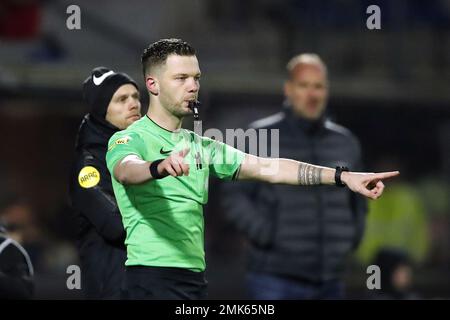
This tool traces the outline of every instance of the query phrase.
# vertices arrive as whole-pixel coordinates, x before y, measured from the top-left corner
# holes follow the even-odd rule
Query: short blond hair
[[[297,66],[302,64],[319,66],[323,71],[325,75],[326,78],[327,76],[327,68],[325,64],[318,54],[311,53],[305,53],[297,55],[290,59],[286,66],[286,68],[288,72],[289,77],[291,77],[293,71]]]

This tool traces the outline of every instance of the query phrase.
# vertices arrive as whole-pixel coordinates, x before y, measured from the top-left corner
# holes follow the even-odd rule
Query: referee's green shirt
[[[222,179],[231,179],[243,161],[245,154],[237,149],[206,137],[202,137],[191,131],[183,129],[173,133],[159,126],[145,115],[124,130],[116,133],[110,138],[106,157],[107,165],[112,177],[112,184],[126,232],[127,266],[137,265],[187,268],[194,271],[205,271],[203,204],[208,200],[208,180],[210,173]],[[191,165],[189,176],[174,177],[170,176],[157,180],[153,180],[137,185],[122,185],[114,178],[113,169],[118,161],[129,155],[133,154],[148,162],[167,157],[171,151],[179,151],[189,147],[190,151],[184,160]]]

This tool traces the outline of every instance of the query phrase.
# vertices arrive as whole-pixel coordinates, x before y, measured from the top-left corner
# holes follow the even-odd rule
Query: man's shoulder
[[[119,131],[112,135],[108,143],[108,151],[110,151],[112,145],[121,144],[127,144],[133,141],[137,138],[139,138],[139,136],[136,132],[132,131],[128,131],[127,129],[125,130]]]
[[[283,122],[286,116],[285,112],[281,111],[266,117],[257,120],[250,123],[248,127],[250,128],[257,129],[264,129],[262,128],[268,129],[278,127],[281,122]]]
[[[324,125],[325,129],[329,131],[331,133],[340,136],[345,139],[359,145],[359,140],[356,136],[356,135],[352,133],[349,129],[335,122],[328,119],[324,122]]]
[[[142,118],[134,122],[125,129],[119,132],[126,132],[135,135],[141,135],[143,131],[148,130],[148,128],[145,117],[142,117]]]
[[[75,155],[73,162],[73,170],[75,170],[77,174],[78,173],[80,169],[81,169],[87,166],[101,167],[105,165],[105,163],[104,159],[100,159],[97,157],[87,149],[83,149],[78,151]]]
[[[142,137],[142,128],[143,128],[141,123],[136,123],[141,120],[138,120],[132,124],[127,128],[123,130],[118,131],[112,135],[110,139],[109,138],[108,146],[109,146],[114,143],[120,144],[121,143],[126,143],[134,141],[132,140],[141,139]]]

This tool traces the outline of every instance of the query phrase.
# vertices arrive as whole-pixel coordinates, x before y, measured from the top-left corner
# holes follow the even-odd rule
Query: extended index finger
[[[369,178],[372,180],[376,179],[377,180],[381,180],[391,178],[399,175],[401,173],[398,171],[390,171],[392,172],[388,172],[376,173]]]

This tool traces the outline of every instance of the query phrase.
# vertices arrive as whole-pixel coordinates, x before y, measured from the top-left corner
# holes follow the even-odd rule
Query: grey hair
[[[327,68],[325,64],[318,54],[311,53],[305,53],[297,55],[290,59],[286,66],[289,76],[293,75],[292,74],[292,72],[299,64],[312,65],[319,66],[323,71],[325,75],[326,78],[327,76]]]

